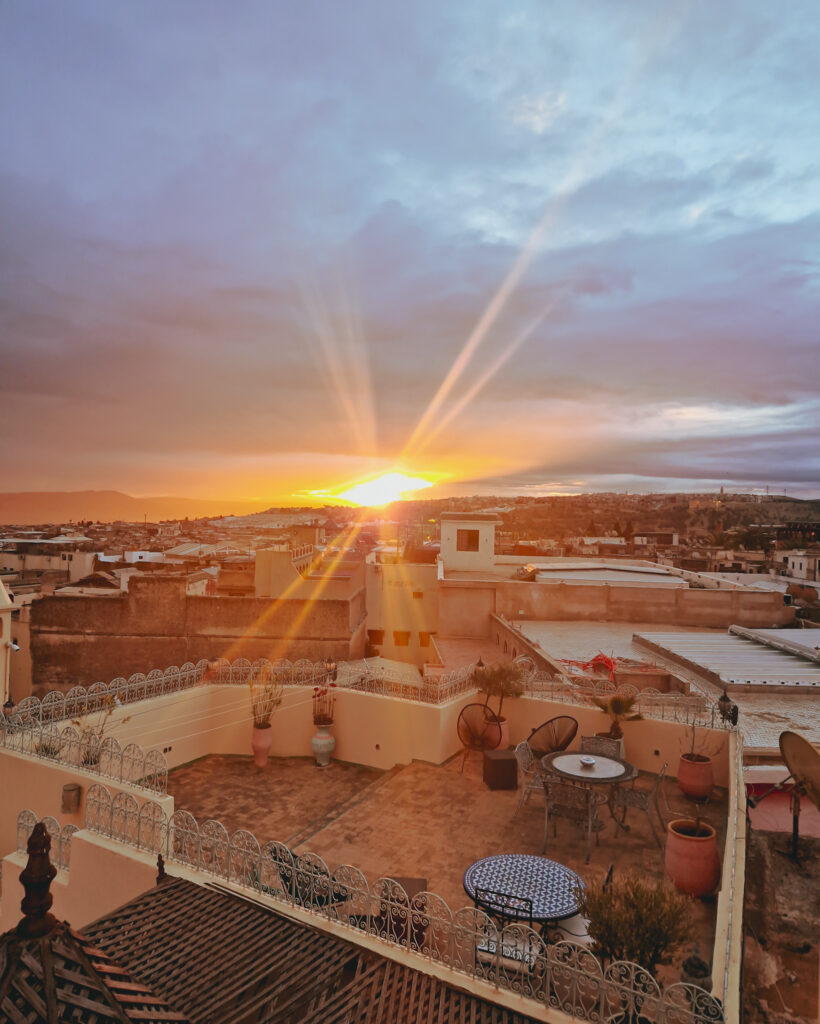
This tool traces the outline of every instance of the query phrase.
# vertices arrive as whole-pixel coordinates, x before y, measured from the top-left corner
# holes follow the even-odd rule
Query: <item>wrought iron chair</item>
[[[519,800],[513,815],[516,816],[533,791],[543,794],[545,781],[559,781],[559,777],[550,769],[545,767],[542,763],[534,754],[527,741],[523,741],[515,747],[515,755],[522,778]]]
[[[666,824],[660,810],[658,796],[661,784],[669,763],[665,762],[655,778],[650,789],[642,789],[618,787],[613,794],[611,808],[616,825],[616,834],[619,829],[628,831],[630,827],[625,821],[627,811],[631,808],[641,810],[646,814],[654,840],[660,848],[661,842],[655,831],[652,815],[653,806],[660,823],[662,833],[666,831]],[[621,808],[623,813],[619,819],[615,813],[617,808]]]
[[[338,883],[334,882],[328,870],[320,865],[304,864],[297,855],[291,851],[291,859],[287,858],[285,853],[277,850],[272,856],[284,890],[297,905],[310,909],[322,908],[332,904],[345,902],[350,896],[346,887]]]
[[[604,826],[598,814],[598,808],[607,801],[604,795],[589,788],[577,786],[563,781],[548,781],[544,784],[546,793],[544,835],[542,847],[542,854],[546,851],[550,818],[553,822],[553,837],[557,835],[556,818],[564,818],[581,825],[586,835],[586,863],[590,861],[592,833],[598,846],[598,834]]]
[[[458,736],[464,747],[464,756],[461,767],[462,773],[468,756],[471,751],[481,752],[496,749],[501,741],[501,726],[496,716],[484,704],[475,703],[464,706],[458,718],[457,725]]]
[[[569,716],[557,716],[534,729],[526,741],[534,754],[540,761],[546,754],[558,752],[567,748],[577,734],[578,724],[576,720]]]
[[[518,813],[523,805],[529,798],[531,792],[536,791],[543,793],[544,789],[543,777],[540,764],[526,741],[522,741],[515,748],[515,755],[521,775],[520,796],[513,817]]]
[[[492,967],[497,963],[506,971],[526,972],[532,970],[538,953],[537,943],[533,941],[532,901],[528,898],[489,889],[477,887],[475,895],[476,904],[495,920],[496,928],[477,931],[475,951],[476,963]],[[504,933],[504,926],[510,923],[526,925],[529,931],[516,931]]]
[[[597,736],[581,736],[581,750],[583,753],[598,754],[602,756],[620,758],[621,756],[621,744],[620,740],[609,737]]]
[[[571,942],[579,946],[589,947],[594,943],[588,931],[589,920],[580,913],[572,916],[550,924],[549,931],[549,938],[551,942]],[[610,864],[602,886],[604,892],[608,889],[612,881],[614,869],[614,865]]]

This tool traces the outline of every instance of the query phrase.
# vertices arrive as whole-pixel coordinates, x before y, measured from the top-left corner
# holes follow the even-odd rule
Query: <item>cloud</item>
[[[8,490],[63,478],[79,486],[111,485],[146,492],[181,473],[194,495],[224,478],[232,488],[263,488],[266,475],[330,474],[299,486],[332,486],[338,474],[396,458],[537,224],[546,224],[541,246],[440,411],[447,423],[425,456],[489,487],[499,480],[606,474],[619,459],[634,478],[719,478],[721,453],[745,480],[780,472],[808,487],[817,462],[798,425],[816,394],[818,290],[816,137],[820,134],[813,20],[800,4],[774,19],[766,4],[673,5],[659,24],[652,5],[593,4],[582,23],[570,14],[545,17],[540,3],[427,4],[398,10],[360,0],[347,10],[326,2],[280,11],[249,1],[241,18],[209,5],[148,3],[137,8],[47,4],[47,16],[7,4],[0,14],[0,316],[0,382],[6,421],[0,463]],[[675,438],[674,409],[702,409],[697,437]],[[549,314],[505,363],[500,357],[546,308]]]

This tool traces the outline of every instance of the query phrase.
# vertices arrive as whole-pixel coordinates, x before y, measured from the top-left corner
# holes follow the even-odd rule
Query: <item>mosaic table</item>
[[[584,887],[583,880],[574,871],[558,862],[539,856],[520,854],[501,854],[484,858],[472,864],[465,873],[463,883],[465,891],[476,905],[496,913],[500,913],[498,904],[485,902],[477,897],[477,891],[485,890],[512,897],[512,901],[505,904],[502,916],[511,919],[541,922],[562,920],[578,913],[578,899],[574,889]]]

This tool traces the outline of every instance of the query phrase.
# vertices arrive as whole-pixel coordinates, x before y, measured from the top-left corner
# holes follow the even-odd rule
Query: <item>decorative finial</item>
[[[23,938],[39,938],[51,931],[58,923],[55,917],[48,912],[54,900],[49,888],[57,872],[49,857],[51,838],[42,822],[38,822],[34,827],[27,844],[28,862],[19,877],[25,891],[21,906],[24,916],[17,925],[16,934]]]
[[[164,859],[161,853],[158,853],[157,858],[157,865],[158,873],[156,879],[156,884],[158,885],[164,882],[169,877],[166,872]]]

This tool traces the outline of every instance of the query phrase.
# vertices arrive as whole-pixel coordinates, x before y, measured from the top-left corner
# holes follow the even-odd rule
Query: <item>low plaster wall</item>
[[[455,724],[464,705],[485,699],[473,690],[443,705],[417,704],[397,698],[340,689],[337,693],[335,720],[332,730],[337,742],[335,759],[386,770],[416,760],[439,765],[462,749]],[[122,746],[132,741],[164,751],[170,768],[210,754],[250,755],[252,727],[247,687],[211,684],[118,708],[112,714],[106,733],[116,736]],[[690,748],[691,732],[684,724],[647,720],[623,723],[627,759],[643,771],[657,772],[666,760],[670,777],[675,777],[680,754]],[[596,709],[527,696],[504,703],[512,745],[527,738],[532,729],[554,716],[569,715],[579,722],[578,737],[608,729],[608,717]],[[312,756],[310,741],[315,732],[312,719],[312,686],[285,688],[282,705],[272,717],[272,756]],[[716,785],[725,787],[729,781],[727,732],[716,730],[697,729],[696,748],[713,756]]]
[[[743,896],[745,885],[747,803],[742,760],[742,746],[739,733],[728,734],[728,758],[730,774],[728,819],[725,845],[721,853],[722,865],[721,884],[717,905],[712,965],[716,986],[713,993],[724,1001],[726,1024],[737,1024],[741,1019],[742,1010],[740,989],[743,954]]]
[[[75,928],[81,928],[151,888],[155,883],[157,871],[156,857],[82,829],[72,836],[70,870],[59,870],[50,890],[53,897],[52,912],[57,919],[67,921]],[[15,852],[5,857],[2,863],[3,883],[0,901],[0,933],[14,927],[21,918],[20,903],[24,893],[18,878],[27,861],[27,855]]]
[[[243,686],[210,684],[117,708],[110,717],[106,733],[115,736],[122,746],[135,741],[147,749],[154,747],[164,752],[170,768],[210,754],[249,755],[251,750],[252,723],[248,689]],[[475,696],[464,696],[444,705],[416,704],[396,698],[340,689],[337,694],[335,720],[332,731],[337,741],[335,759],[382,769],[419,760],[438,765],[460,749],[455,726],[460,709]],[[282,704],[272,717],[272,756],[312,756],[310,741],[315,732],[312,717],[312,686],[285,688]]]
[[[140,805],[147,800],[153,800],[161,805],[167,815],[173,814],[174,804],[172,796],[164,796],[99,775],[57,764],[48,760],[6,749],[0,750],[0,854],[5,854],[16,849],[16,826],[18,813],[27,807],[41,818],[50,814],[63,826],[70,823],[83,829],[86,797],[89,787],[97,783],[104,785],[111,793],[126,792],[132,794]],[[69,783],[78,783],[81,787],[80,806],[77,812],[69,814],[61,812],[62,788]]]
[[[642,771],[658,773],[664,762],[668,762],[667,775],[676,778],[680,755],[689,749],[692,731],[681,723],[646,719],[641,721],[622,722],[626,759]],[[509,723],[510,741],[513,745],[526,739],[532,729],[555,716],[567,715],[577,720],[579,726],[577,735],[569,749],[580,748],[580,737],[608,730],[609,717],[595,708],[558,703],[533,697],[523,697],[504,703],[503,712]],[[729,732],[698,728],[696,738],[696,749],[708,753],[713,759],[715,785],[724,788],[729,785]]]

